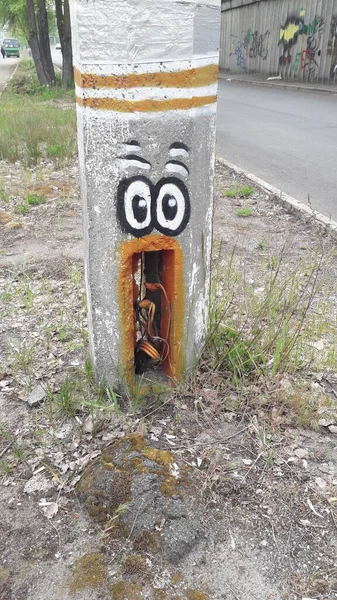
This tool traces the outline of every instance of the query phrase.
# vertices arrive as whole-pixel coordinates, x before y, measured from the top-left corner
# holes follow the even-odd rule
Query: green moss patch
[[[0,584],[6,583],[9,580],[10,576],[10,572],[6,569],[0,566]]]
[[[141,594],[141,587],[138,585],[123,581],[119,581],[111,585],[110,589],[111,593],[111,600],[141,600],[143,596]]]
[[[209,600],[209,599],[208,595],[203,592],[199,590],[191,590],[193,589],[185,591],[185,595],[187,600]]]
[[[135,538],[133,542],[133,550],[137,552],[150,552],[155,555],[159,550],[158,534],[145,529],[142,529]]]
[[[146,559],[142,556],[138,554],[132,554],[127,556],[124,562],[124,572],[130,575],[137,574],[137,575],[142,574],[147,570],[147,566]]]
[[[75,593],[81,590],[92,587],[98,587],[104,583],[105,577],[105,571],[103,555],[99,553],[93,553],[91,554],[87,554],[80,558],[73,566],[73,572],[70,580],[68,586],[71,593]]]
[[[119,507],[128,503],[132,500],[131,488],[134,477],[144,473],[156,473],[162,480],[161,493],[166,496],[171,496],[175,494],[178,481],[170,474],[170,466],[174,461],[174,457],[170,452],[150,447],[146,443],[142,436],[135,434],[131,434],[108,447],[97,461],[86,470],[77,486],[77,491],[87,510],[89,515],[100,524],[106,523]]]

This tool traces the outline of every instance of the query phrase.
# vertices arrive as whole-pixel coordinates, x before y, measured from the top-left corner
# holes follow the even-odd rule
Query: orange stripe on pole
[[[138,74],[134,73],[125,75],[100,75],[81,73],[74,67],[74,73],[75,81],[78,86],[84,89],[111,88],[116,89],[126,88],[149,87],[180,88],[188,88],[208,86],[217,82],[218,76],[218,66],[214,64],[206,66],[174,72],[159,72]]]
[[[140,112],[152,112],[176,110],[185,110],[215,103],[217,99],[217,96],[214,95],[210,96],[194,96],[190,98],[179,98],[160,100],[155,100],[149,99],[138,101],[131,101],[108,98],[84,98],[76,97],[76,101],[78,105],[95,109],[106,110],[129,113]]]

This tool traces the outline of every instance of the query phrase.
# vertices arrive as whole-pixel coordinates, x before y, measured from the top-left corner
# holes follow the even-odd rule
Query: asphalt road
[[[337,222],[337,96],[310,92],[271,88],[227,81],[220,79],[218,101],[217,150],[219,156],[256,175],[306,204],[309,194],[312,207]]]
[[[4,84],[13,71],[19,59],[15,58],[9,58],[3,59],[1,53],[0,55],[0,94],[1,92]]]

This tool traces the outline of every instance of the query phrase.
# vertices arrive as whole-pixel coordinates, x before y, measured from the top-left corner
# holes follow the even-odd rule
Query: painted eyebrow
[[[189,170],[186,165],[182,162],[177,160],[171,160],[166,163],[165,168],[166,169],[170,172],[175,172],[186,175],[189,175]]]
[[[124,157],[124,160],[136,160],[144,164],[146,164],[150,166],[151,168],[151,163],[149,162],[145,159],[144,158],[134,154],[129,154]]]
[[[187,152],[189,152],[189,149],[187,145],[181,142],[176,142],[172,144],[171,143],[170,149],[182,149],[186,151]]]
[[[152,167],[151,163],[142,157],[139,156],[135,154],[129,154],[124,157],[118,157],[130,165],[126,164],[126,166],[134,166],[148,170]]]
[[[176,157],[177,156],[183,156],[187,157],[189,153],[189,149],[188,146],[183,143],[177,142],[175,142],[170,146],[169,151],[170,156]]]

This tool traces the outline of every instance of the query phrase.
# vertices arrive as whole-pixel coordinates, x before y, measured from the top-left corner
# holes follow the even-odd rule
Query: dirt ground
[[[0,600],[167,600],[258,600],[337,599],[337,378],[335,372],[312,373],[306,383],[308,393],[324,398],[316,428],[298,427],[274,405],[260,411],[259,396],[273,397],[274,388],[287,389],[294,385],[291,376],[266,381],[264,390],[253,385],[245,393],[253,399],[249,409],[236,408],[230,393],[221,392],[218,379],[200,383],[201,377],[186,389],[150,399],[135,410],[126,400],[119,411],[80,407],[68,418],[58,413],[57,397],[68,374],[82,372],[87,349],[82,255],[83,251],[77,165],[55,172],[47,162],[37,170],[25,171],[2,164],[0,276],[0,505]],[[270,202],[266,192],[257,188],[248,199],[226,198],[224,190],[250,184],[218,163],[215,187],[214,241],[217,249],[215,261],[237,249],[248,277],[258,286],[262,253],[278,252],[285,245],[287,262],[291,265],[301,253],[313,252],[322,238],[311,222],[303,222]],[[116,453],[120,443],[130,443],[130,459],[138,465],[137,482],[132,481],[132,501],[124,518],[129,520],[129,529],[118,536],[88,514],[88,498],[82,499],[79,484],[93,464],[109,464],[106,448]],[[46,201],[21,215],[15,208],[26,194],[40,194]],[[143,523],[151,522],[157,546],[139,542]],[[174,486],[174,492],[158,494],[153,504],[155,477]],[[32,390],[41,384],[43,400],[32,408],[28,402]],[[336,314],[336,296],[331,288],[328,315]],[[236,211],[244,206],[251,208],[251,215],[242,219]],[[113,457],[113,474],[121,471],[120,463]],[[150,460],[140,471],[138,461]],[[143,440],[134,451],[134,439]],[[330,278],[336,281],[334,266]]]

